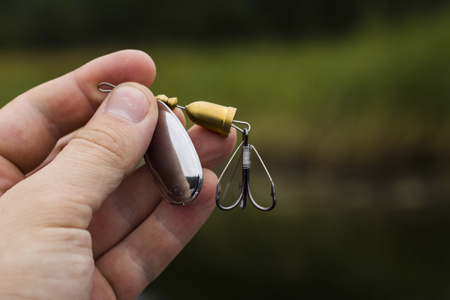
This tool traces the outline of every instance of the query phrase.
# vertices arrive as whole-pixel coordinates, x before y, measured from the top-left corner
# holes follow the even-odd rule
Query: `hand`
[[[148,284],[157,277],[186,244],[207,219],[215,206],[214,198],[217,179],[210,169],[204,169],[204,182],[202,191],[194,202],[184,207],[173,206],[163,202],[145,167],[135,169],[151,140],[158,114],[154,95],[144,86],[150,86],[156,73],[153,61],[144,53],[130,50],[115,53],[99,58],[66,75],[37,87],[18,97],[0,110],[0,298],[67,299],[135,299]],[[237,136],[234,131],[227,139],[200,127],[195,126],[188,131],[204,167],[212,169],[230,154]],[[108,94],[97,91],[97,84],[102,81],[114,83],[125,82]],[[124,105],[124,98],[128,99],[128,105]]]

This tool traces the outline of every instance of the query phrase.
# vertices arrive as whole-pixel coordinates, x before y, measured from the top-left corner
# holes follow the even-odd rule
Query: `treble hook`
[[[216,192],[216,201],[217,207],[223,210],[230,210],[234,208],[238,205],[243,209],[246,207],[247,198],[258,209],[262,211],[270,211],[276,206],[276,197],[274,183],[261,157],[254,146],[248,143],[248,137],[250,128],[250,124],[242,121],[234,121],[237,123],[248,125],[248,128],[242,129],[234,125],[235,128],[242,132],[243,136],[243,140],[231,157],[221,174],[218,180]],[[251,152],[253,149],[264,168],[271,184],[271,190],[272,204],[266,207],[258,204],[254,199],[251,192],[250,185]],[[224,191],[224,198],[230,186],[231,179],[235,173],[240,161],[242,160],[242,179],[240,189],[240,193],[237,200],[231,206],[224,206],[220,203],[221,189],[220,181],[231,162],[241,147],[242,149],[241,156],[233,171],[230,179]]]

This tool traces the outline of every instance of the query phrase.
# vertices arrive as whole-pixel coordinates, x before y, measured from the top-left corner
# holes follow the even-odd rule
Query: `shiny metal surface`
[[[150,145],[144,157],[147,165],[164,199],[172,204],[179,205],[185,205],[193,201],[201,190],[203,179],[202,167],[198,155],[185,129],[174,113],[162,102],[158,100],[159,115],[157,125]]]

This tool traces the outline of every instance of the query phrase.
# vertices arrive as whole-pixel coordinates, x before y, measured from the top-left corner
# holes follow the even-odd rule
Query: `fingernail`
[[[147,98],[144,93],[137,88],[127,85],[116,87],[112,92],[109,99],[107,105],[106,103],[105,111],[111,114],[118,116],[134,123],[138,123],[143,120],[147,113],[148,107],[148,102]]]

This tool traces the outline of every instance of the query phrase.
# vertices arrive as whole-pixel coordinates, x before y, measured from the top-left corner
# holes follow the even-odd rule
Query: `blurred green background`
[[[142,295],[142,299],[292,299],[448,299],[450,295],[450,101],[450,7],[445,1],[357,0],[290,1],[286,0],[148,1],[27,0],[0,3],[0,101],[3,105],[31,87],[61,75],[100,55],[124,48],[137,48],[151,54],[159,71],[151,91],[178,97],[183,105],[198,99],[238,107],[237,119],[252,123],[250,142],[258,149],[273,177],[279,202],[274,212],[262,213],[250,206],[243,211],[224,212],[217,210],[193,240],[168,268]],[[252,174],[252,190],[256,199],[267,201],[271,189],[262,179],[264,172],[255,170]]]

